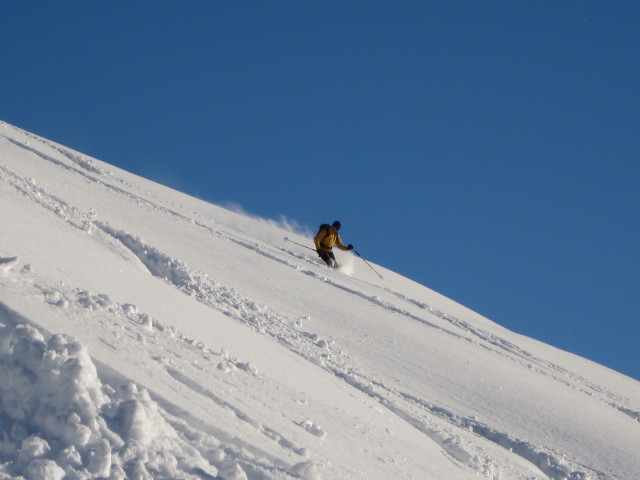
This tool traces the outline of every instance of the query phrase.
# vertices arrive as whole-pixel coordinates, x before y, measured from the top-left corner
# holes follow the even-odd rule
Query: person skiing
[[[341,227],[341,223],[338,221],[334,221],[332,225],[324,224],[320,226],[320,230],[315,237],[314,241],[318,255],[322,258],[329,267],[334,268],[338,267],[332,248],[335,245],[342,250],[348,251],[354,248],[350,243],[347,247],[344,245],[341,238],[338,233]]]

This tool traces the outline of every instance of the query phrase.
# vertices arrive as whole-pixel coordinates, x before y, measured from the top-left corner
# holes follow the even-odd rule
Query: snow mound
[[[13,478],[24,473],[28,480],[49,479],[79,479],[108,478],[112,480],[131,478],[201,478],[204,471],[211,479],[218,471],[202,458],[197,450],[189,446],[160,414],[158,406],[144,389],[140,390],[133,384],[114,389],[101,383],[96,368],[85,347],[72,337],[64,335],[53,335],[47,342],[39,330],[29,325],[19,324],[14,327],[3,326],[0,330],[0,376],[3,380],[0,386],[0,428],[3,434],[0,444],[0,478]]]
[[[8,271],[17,263],[18,259],[17,257],[4,257],[0,258],[0,272],[6,272]]]

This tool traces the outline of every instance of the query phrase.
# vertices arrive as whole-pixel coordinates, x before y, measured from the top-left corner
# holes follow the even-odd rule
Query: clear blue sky
[[[321,223],[341,219],[344,238],[371,260],[425,284],[513,330],[589,358],[639,379],[640,263],[640,4],[637,0],[337,1],[164,1],[23,1],[3,2],[0,18],[0,119],[59,142],[143,176],[219,204],[237,203],[250,213],[269,218],[286,217],[312,229]]]

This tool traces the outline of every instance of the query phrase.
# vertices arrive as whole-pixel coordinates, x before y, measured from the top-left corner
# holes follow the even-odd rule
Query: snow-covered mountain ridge
[[[640,479],[640,383],[602,366],[509,331],[429,289],[376,265],[384,280],[351,254],[337,252],[342,271],[331,271],[309,250],[285,239],[312,246],[309,238],[281,228],[274,222],[250,218],[195,199],[0,122],[0,325],[0,478],[47,478],[394,479]]]

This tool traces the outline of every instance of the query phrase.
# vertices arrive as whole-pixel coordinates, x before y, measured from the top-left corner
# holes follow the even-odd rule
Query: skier
[[[324,224],[320,226],[320,230],[315,237],[314,241],[318,255],[322,258],[329,267],[334,268],[338,267],[332,248],[335,244],[341,249],[347,251],[355,248],[350,244],[346,247],[338,234],[342,224],[338,221],[334,221],[332,225]]]

